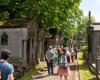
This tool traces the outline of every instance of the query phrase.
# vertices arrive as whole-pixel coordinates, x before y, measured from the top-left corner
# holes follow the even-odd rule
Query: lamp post
[[[88,53],[90,53],[90,29],[89,31],[90,28],[91,20],[90,16],[91,18],[91,11],[89,11],[89,15],[87,16],[89,16],[89,20],[87,24],[87,34],[88,46]]]
[[[91,18],[90,19],[91,15],[91,11],[89,11],[88,17],[89,15],[89,20],[87,24],[87,39],[88,49],[88,53],[86,61],[87,60],[86,62],[91,62],[90,57],[91,54],[89,53],[91,52],[90,49],[91,44],[90,39],[90,30]]]

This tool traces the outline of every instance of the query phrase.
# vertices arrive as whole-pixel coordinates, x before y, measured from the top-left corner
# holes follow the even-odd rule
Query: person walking
[[[75,53],[72,47],[70,57],[71,57],[71,61],[73,64],[75,57]]]
[[[54,50],[54,55],[55,53],[54,64],[57,65],[58,63],[58,53],[55,47]]]
[[[48,72],[49,76],[51,74],[53,74],[53,69],[54,57],[55,57],[53,48],[51,47],[53,46],[49,46],[47,51],[46,52],[46,59]]]
[[[62,79],[64,75],[65,80],[67,80],[68,72],[68,67],[67,69],[68,66],[66,54],[66,49],[61,50],[63,51],[61,55],[60,54],[59,63],[59,67],[57,71],[57,73],[60,77],[60,80],[62,80]]]
[[[58,55],[58,62],[59,64],[59,60],[61,53],[62,55],[62,48],[61,50],[60,45],[57,49]]]
[[[66,48],[66,50],[67,62],[70,63],[70,53],[69,48]]]
[[[13,77],[14,69],[13,65],[7,62],[8,59],[11,53],[9,50],[5,49],[4,49],[0,51],[0,80],[14,80],[14,75]]]
[[[76,46],[74,47],[75,57],[75,61],[77,58],[77,56],[78,50]]]

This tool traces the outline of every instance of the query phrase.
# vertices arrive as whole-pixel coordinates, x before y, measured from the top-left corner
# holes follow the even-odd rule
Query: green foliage
[[[3,19],[5,17],[6,20],[8,17],[8,12],[1,12],[0,15],[0,19]]]
[[[36,68],[34,67],[27,72],[24,73],[24,75],[17,79],[15,80],[27,80],[33,76],[37,75],[38,73],[39,75],[39,72],[43,71],[46,67],[47,66],[45,62],[40,62],[40,64],[36,65]]]
[[[83,17],[80,23],[77,28],[77,37],[82,37],[85,42],[87,42],[87,24],[89,20],[88,16],[84,16],[86,17]],[[95,22],[95,17],[91,16],[91,22]]]
[[[4,6],[6,10],[1,9],[3,10],[1,11],[5,11],[3,12],[7,11],[9,15],[5,16],[7,17],[3,16],[3,18],[23,18],[32,17],[36,18],[40,26],[42,26],[42,28],[43,28],[47,31],[51,28],[56,28],[57,30],[58,31],[62,33],[67,32],[67,34],[70,34],[66,31],[69,31],[67,30],[71,28],[70,27],[72,28],[73,27],[75,23],[80,22],[81,17],[82,13],[82,12],[79,8],[79,7],[81,0],[0,0],[0,5],[4,5]]]
[[[83,53],[82,57],[84,58],[82,59],[85,59],[87,55],[88,51],[88,46],[86,45],[87,46],[83,46],[81,49],[81,50]]]
[[[78,63],[80,75],[80,80],[97,80],[95,75],[93,75],[91,71],[89,69],[84,63],[84,59],[82,57],[83,54],[81,53],[79,53],[78,58]]]
[[[15,80],[27,80],[33,76],[31,75],[35,75],[39,74],[38,69],[37,71],[35,68],[31,69],[22,76],[19,78]]]

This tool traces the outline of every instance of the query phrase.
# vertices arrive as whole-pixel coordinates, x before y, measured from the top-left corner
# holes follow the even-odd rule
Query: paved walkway
[[[57,72],[58,67],[57,65],[54,69],[54,74],[52,75],[48,75],[47,71],[43,71],[41,74],[34,76],[32,76],[32,78],[28,80],[60,80],[60,77],[56,74]],[[77,64],[77,60],[75,63],[70,64],[70,67],[68,68],[69,72],[68,80],[79,80],[79,73]]]

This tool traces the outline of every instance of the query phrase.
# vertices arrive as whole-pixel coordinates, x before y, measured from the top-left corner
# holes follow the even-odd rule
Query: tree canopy
[[[87,39],[87,25],[89,21],[89,18],[88,16],[83,16],[83,17],[79,25],[78,24],[77,33],[77,37],[79,37],[84,38],[82,39],[86,41]],[[94,23],[96,21],[94,16],[89,17],[92,18],[91,19],[91,22]]]
[[[79,7],[81,0],[0,0],[0,18],[3,19],[8,19],[21,18],[25,18],[29,17],[34,18],[32,17],[36,18],[39,24],[39,26],[43,27],[46,31],[50,30],[52,28],[56,29],[59,32],[65,32],[69,33],[67,31],[72,27],[78,23],[79,23],[81,18],[82,12]]]

